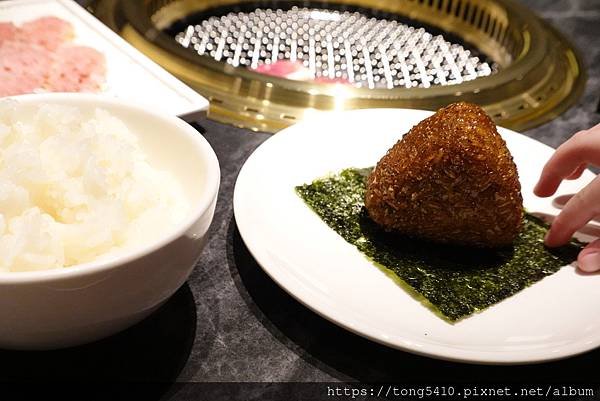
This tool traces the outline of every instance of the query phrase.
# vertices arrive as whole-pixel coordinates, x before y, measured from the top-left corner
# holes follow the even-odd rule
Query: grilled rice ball
[[[415,126],[395,144],[379,162],[368,178],[365,205],[370,218],[387,230],[394,230],[409,236],[444,243],[482,247],[499,247],[511,244],[520,231],[523,215],[522,197],[516,167],[503,139],[499,135],[491,118],[477,105],[459,102],[441,109]]]

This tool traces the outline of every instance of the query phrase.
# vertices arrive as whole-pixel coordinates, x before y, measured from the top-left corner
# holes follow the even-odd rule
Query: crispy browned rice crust
[[[461,102],[448,105],[415,126],[395,144],[379,162],[368,178],[365,204],[371,218],[380,225],[389,230],[396,230],[404,234],[439,242],[484,247],[496,247],[510,244],[516,237],[521,227],[523,211],[521,192],[516,167],[503,139],[499,135],[493,122],[487,114],[477,105]]]

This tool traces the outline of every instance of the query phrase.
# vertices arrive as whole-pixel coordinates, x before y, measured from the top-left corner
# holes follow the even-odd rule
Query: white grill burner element
[[[234,66],[245,66],[254,68],[263,63],[272,63],[277,60],[299,61],[316,77],[347,80],[357,87],[379,88],[412,87],[429,87],[435,85],[451,85],[496,73],[498,65],[481,60],[460,44],[448,42],[442,35],[433,36],[423,28],[415,28],[394,20],[372,18],[358,12],[315,9],[293,7],[288,10],[257,9],[248,13],[232,13],[219,17],[211,17],[196,25],[190,25],[174,37],[178,43],[200,55],[208,55],[218,61],[223,61]]]

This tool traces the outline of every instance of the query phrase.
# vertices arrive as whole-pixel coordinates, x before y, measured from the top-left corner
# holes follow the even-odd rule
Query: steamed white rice
[[[52,105],[41,105],[33,114],[16,101],[4,100],[0,102],[0,271],[19,271],[61,268],[104,258],[130,249],[153,240],[182,220],[189,207],[180,185],[170,174],[150,166],[135,136],[122,121],[101,109],[85,114],[75,108]]]

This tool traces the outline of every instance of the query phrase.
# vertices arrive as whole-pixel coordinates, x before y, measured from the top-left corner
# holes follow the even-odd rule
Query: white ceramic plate
[[[353,332],[388,346],[423,355],[457,361],[498,364],[527,363],[561,358],[587,351],[600,345],[600,275],[579,275],[571,265],[511,297],[453,325],[442,320],[414,299],[366,259],[356,248],[345,241],[326,225],[294,192],[294,187],[345,168],[372,166],[407,131],[431,112],[399,109],[372,109],[331,114],[287,128],[266,141],[248,159],[238,176],[234,196],[235,218],[244,242],[260,265],[277,283],[298,300],[324,317]],[[500,129],[518,166],[525,207],[530,211],[557,214],[551,200],[534,197],[532,189],[545,162],[554,150],[532,139],[506,129]],[[559,194],[576,192],[595,176],[587,170],[580,180],[563,183]]]
[[[92,47],[102,53],[106,57],[107,71],[106,82],[101,93],[139,104],[151,109],[155,109],[190,120],[194,119],[199,111],[208,109],[208,101],[144,55],[72,0],[8,0],[0,2],[0,22],[12,22],[17,25],[44,16],[54,16],[70,22],[73,26],[75,31],[74,43]]]

